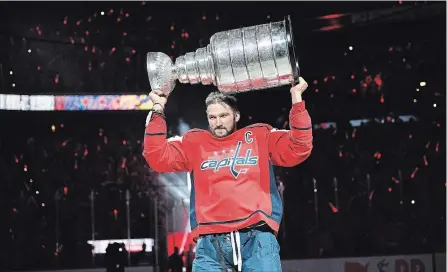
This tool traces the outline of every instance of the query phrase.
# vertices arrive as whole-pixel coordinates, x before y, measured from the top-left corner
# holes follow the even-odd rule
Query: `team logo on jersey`
[[[252,166],[258,164],[258,156],[252,156],[252,149],[247,149],[245,155],[241,155],[240,152],[242,144],[242,141],[239,141],[237,145],[236,149],[233,156],[229,157],[219,160],[207,160],[202,162],[200,168],[201,170],[205,170],[212,169],[217,172],[222,168],[229,167],[232,175],[236,178],[242,173],[246,173],[249,168],[241,168],[237,171],[236,167]],[[249,137],[253,134],[249,131],[245,133],[245,141],[248,143],[252,143],[253,139]]]

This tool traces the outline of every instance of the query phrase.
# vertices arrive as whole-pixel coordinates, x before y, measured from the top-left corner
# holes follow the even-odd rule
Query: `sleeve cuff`
[[[300,129],[308,128],[312,126],[312,123],[309,115],[305,107],[305,103],[304,101],[293,104],[292,107],[289,117],[290,122],[290,126],[295,128]]]
[[[302,112],[306,110],[305,101],[300,101],[302,102],[298,102],[292,105],[291,113],[292,117],[294,114]]]

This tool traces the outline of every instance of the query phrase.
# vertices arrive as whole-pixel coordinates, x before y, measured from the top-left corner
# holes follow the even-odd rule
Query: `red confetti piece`
[[[337,207],[336,207],[330,202],[329,201],[329,205],[333,213],[337,213],[338,211]]]
[[[374,81],[379,88],[382,86],[383,82],[381,78],[380,74],[377,74],[374,79]]]
[[[313,84],[317,84],[318,82],[319,81],[315,80],[314,79]]]
[[[392,192],[392,188],[390,186],[388,189],[388,192]]]
[[[118,17],[117,20],[118,23],[121,22],[121,17]]]
[[[79,26],[81,22],[82,21],[77,21],[76,24],[77,25]]]
[[[173,31],[175,27],[172,25],[171,24],[170,30]]]
[[[126,13],[125,16],[127,18],[130,16],[129,13]]]
[[[89,31],[87,31],[89,30],[85,31],[85,35],[89,36],[87,35],[89,35]]]
[[[128,57],[127,56],[125,60],[127,61],[125,62],[130,62],[130,58]]]
[[[184,36],[187,40],[189,38],[189,34],[187,33],[185,33]]]
[[[356,128],[354,128],[351,136],[353,138],[355,138],[356,134]]]
[[[373,196],[375,192],[373,191],[371,191],[369,195],[369,200],[372,200]]]
[[[340,150],[339,153],[339,157],[343,157],[343,154]]]
[[[37,66],[37,70],[40,71],[41,69],[41,67],[39,66]]]
[[[85,46],[84,48],[84,52],[85,50],[87,53],[88,49],[88,46]]]
[[[335,80],[337,78],[334,76],[332,76],[332,80]]]
[[[319,89],[315,89],[315,92],[318,93],[319,91]]]
[[[285,129],[288,124],[288,121],[285,121],[283,125],[283,129],[284,127]]]
[[[425,154],[423,157],[425,167],[426,166],[428,166],[428,162]]]
[[[60,127],[63,128],[64,128],[64,124],[61,124]]]
[[[439,150],[439,140],[436,145],[436,147],[435,151],[438,152]]]
[[[416,173],[417,173],[419,169],[417,166],[412,173],[410,177],[413,179],[414,178]]]
[[[202,16],[202,20],[206,20],[206,16]]]
[[[67,24],[67,20],[64,20],[63,23],[65,26]]]
[[[356,89],[352,89],[352,92],[355,93],[356,93]]]
[[[324,80],[324,82],[327,82],[328,81],[328,77],[325,77]]]
[[[132,50],[132,54],[136,54],[136,50]]]
[[[92,53],[96,53],[96,49],[94,45],[92,48]]]
[[[367,84],[365,83],[363,83],[363,87],[366,88],[367,86]]]
[[[108,144],[108,140],[107,136],[104,136],[104,144]]]
[[[91,22],[92,20],[90,16],[88,19],[88,22]]]
[[[126,166],[126,163],[127,159],[125,158],[122,159],[121,167],[123,170]]]
[[[17,156],[15,156],[15,162],[18,163],[19,163],[19,158],[18,160]]]
[[[412,134],[410,134],[409,137],[409,139],[412,139]]]
[[[127,36],[127,32],[123,32],[123,36]]]
[[[59,82],[59,75],[56,75],[55,78],[54,82],[56,83],[54,84],[58,84]]]
[[[355,75],[351,75],[351,79],[355,79]]]
[[[109,14],[113,14],[114,10],[112,9],[110,9],[109,12]]]
[[[72,38],[70,42],[72,43],[70,44],[75,44],[75,40],[73,39]]]
[[[65,196],[67,196],[68,192],[68,187],[64,187],[63,190]]]
[[[397,185],[400,181],[394,177],[392,177],[392,179]]]
[[[366,67],[364,65],[364,67],[363,71],[366,72],[368,71]]]
[[[88,150],[86,148],[84,151],[84,154],[83,154],[85,158],[88,154]]]

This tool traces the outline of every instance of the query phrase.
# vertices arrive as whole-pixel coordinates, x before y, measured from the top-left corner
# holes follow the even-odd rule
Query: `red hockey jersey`
[[[308,158],[312,149],[312,129],[311,120],[303,102],[293,104],[289,117],[290,123],[290,130],[277,130],[266,124],[255,124],[238,130],[230,135],[222,138],[216,138],[209,132],[205,130],[195,129],[189,131],[181,137],[166,139],[166,122],[162,115],[155,113],[148,116],[145,133],[143,155],[151,168],[158,172],[190,172],[191,183],[190,220],[194,241],[201,234],[224,233],[238,230],[264,221],[277,233],[283,212],[282,203],[276,184],[272,165],[291,167],[299,164]]]

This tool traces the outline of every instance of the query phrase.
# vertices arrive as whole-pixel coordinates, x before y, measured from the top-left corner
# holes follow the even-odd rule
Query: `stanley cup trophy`
[[[299,65],[296,57],[290,15],[282,21],[220,32],[213,35],[210,39],[210,44],[193,52],[189,52],[182,56],[177,57],[174,64],[166,54],[159,52],[148,52],[147,57],[147,68],[150,84],[152,90],[159,90],[168,95],[173,91],[177,80],[181,83],[197,84],[201,83],[205,85],[214,84],[221,92],[230,94],[263,89],[297,83],[299,76]]]

